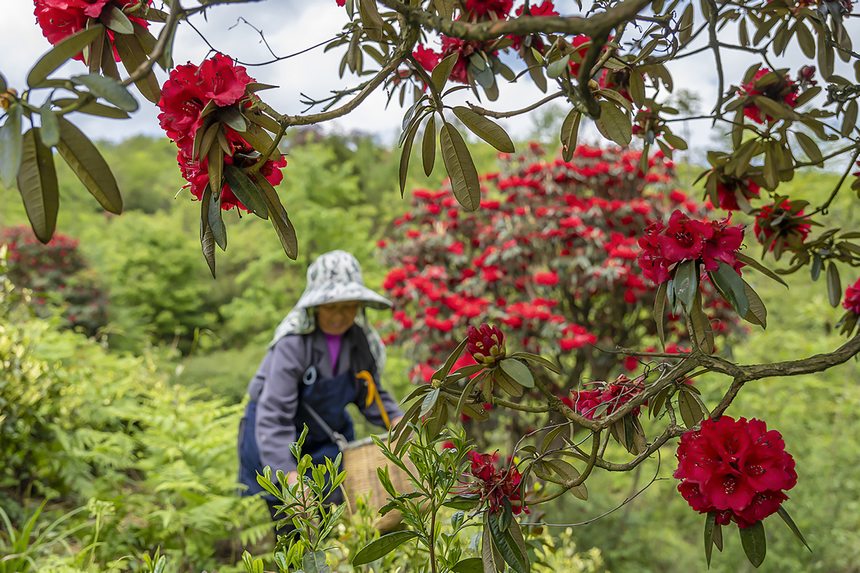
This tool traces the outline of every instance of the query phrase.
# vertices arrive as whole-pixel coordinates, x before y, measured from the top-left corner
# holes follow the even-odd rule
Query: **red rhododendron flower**
[[[492,15],[497,19],[505,19],[509,14],[513,5],[513,0],[465,0],[465,8],[467,13],[475,19],[489,19]]]
[[[741,86],[738,91],[738,95],[750,98],[744,107],[744,115],[757,123],[761,124],[774,121],[773,117],[763,113],[751,98],[751,96],[765,97],[779,103],[784,104],[792,109],[796,107],[799,87],[787,74],[779,78],[775,81],[762,86],[758,81],[772,72],[769,68],[762,68],[754,75],[753,79]]]
[[[743,180],[732,178],[728,180],[718,182],[716,188],[719,201],[719,207],[725,210],[739,210],[738,195],[748,200],[759,196],[760,190],[760,186],[752,180]]]
[[[467,337],[466,350],[478,363],[487,364],[493,364],[505,357],[505,337],[501,330],[496,326],[484,323],[477,327],[469,326],[467,330]]]
[[[432,71],[438,64],[442,58],[441,54],[423,45],[418,45],[416,49],[413,52],[413,56],[418,63],[427,71]]]
[[[669,279],[671,275],[671,268],[677,263],[689,260],[701,260],[705,270],[712,271],[718,269],[720,262],[737,267],[737,252],[743,242],[743,226],[729,226],[729,219],[710,221],[702,221],[689,218],[679,210],[672,212],[668,225],[664,227],[660,221],[650,224],[638,241],[642,250],[638,258],[639,265],[646,277],[659,284]]]
[[[499,512],[506,501],[510,503],[513,513],[517,515],[524,511],[528,512],[522,497],[521,486],[522,476],[513,464],[506,468],[500,467],[498,451],[492,454],[482,454],[471,450],[468,455],[471,461],[470,472],[476,481],[466,492],[475,495],[480,495],[488,504],[490,512],[495,513]]]
[[[853,284],[847,287],[845,293],[842,305],[845,309],[855,314],[860,315],[860,279]]]
[[[705,419],[699,430],[689,431],[681,437],[677,453],[679,464],[673,476],[681,480],[678,490],[693,508],[701,513],[720,512],[717,519],[724,525],[733,520],[742,528],[748,527],[777,511],[786,497],[783,492],[791,489],[797,482],[794,459],[785,450],[783,439],[778,431],[768,430],[764,421],[723,416],[717,420]]]
[[[804,242],[811,230],[809,219],[804,217],[804,211],[793,206],[788,199],[784,199],[779,202],[761,207],[755,217],[754,232],[756,238],[763,244],[771,240],[769,250],[773,251],[776,247],[777,242],[782,239],[789,248],[795,248]]]
[[[571,392],[570,398],[562,398],[563,402],[569,407],[586,418],[591,419],[605,415],[610,415],[623,405],[645,390],[640,378],[632,381],[626,376],[622,374],[613,383],[598,382],[595,388],[588,390],[579,390]],[[639,407],[630,411],[635,416],[639,414]],[[598,409],[605,404],[605,410],[598,413]]]
[[[534,278],[535,283],[539,285],[548,286],[556,286],[559,282],[559,278],[557,273],[552,271],[547,272],[541,272],[535,273]]]
[[[34,0],[35,9],[34,13],[44,36],[53,45],[86,28],[88,19],[99,19],[105,11],[115,6],[121,9],[129,6],[138,4],[141,0]],[[129,21],[148,29],[149,22],[139,17],[129,15]],[[115,32],[107,30],[108,38],[112,45]],[[83,59],[82,53],[78,53],[73,58],[79,60]],[[149,6],[153,0],[146,0],[145,4]],[[119,61],[118,55],[114,49],[115,59]]]

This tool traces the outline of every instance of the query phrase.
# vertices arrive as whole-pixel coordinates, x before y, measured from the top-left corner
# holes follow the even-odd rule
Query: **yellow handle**
[[[365,380],[367,384],[368,390],[366,401],[365,408],[369,407],[374,402],[376,402],[385,425],[386,429],[390,429],[391,423],[387,412],[384,407],[376,384],[370,372],[366,370],[362,370],[356,374],[357,378]]]

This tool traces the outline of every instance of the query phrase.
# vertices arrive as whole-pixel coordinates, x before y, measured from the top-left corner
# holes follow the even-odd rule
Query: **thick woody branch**
[[[399,13],[410,24],[433,30],[451,37],[455,37],[467,40],[483,41],[495,39],[511,34],[522,36],[538,33],[579,34],[586,34],[593,37],[607,34],[618,25],[634,18],[640,11],[650,4],[650,0],[625,0],[605,12],[588,17],[570,16],[545,17],[541,16],[523,16],[513,19],[472,23],[448,20],[417,7],[410,6],[399,0],[378,0],[379,3]]]

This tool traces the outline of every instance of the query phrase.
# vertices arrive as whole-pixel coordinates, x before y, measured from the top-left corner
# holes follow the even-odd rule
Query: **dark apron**
[[[309,429],[301,452],[311,456],[315,465],[324,464],[325,457],[334,461],[340,450],[329,431],[316,422],[307,408],[312,408],[325,422],[331,430],[340,434],[348,441],[354,440],[354,428],[352,419],[346,409],[347,404],[356,402],[359,390],[359,386],[353,373],[349,371],[329,379],[317,380],[315,375],[308,376],[315,367],[311,367],[300,384],[299,401],[295,421],[297,438],[306,424]],[[239,427],[239,482],[248,487],[241,495],[254,495],[264,491],[257,481],[257,473],[262,474],[263,468],[254,432],[256,417],[257,401],[249,401]],[[331,503],[340,503],[342,499],[341,491],[336,491],[328,498]],[[263,495],[269,501],[274,501],[273,497],[267,493]]]

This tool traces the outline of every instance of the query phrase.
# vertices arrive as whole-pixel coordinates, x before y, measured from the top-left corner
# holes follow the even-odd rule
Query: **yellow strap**
[[[391,423],[387,412],[384,407],[376,384],[370,372],[366,370],[362,370],[356,374],[356,377],[366,381],[368,390],[366,401],[365,408],[369,407],[374,401],[377,405],[386,428],[390,429]]]

